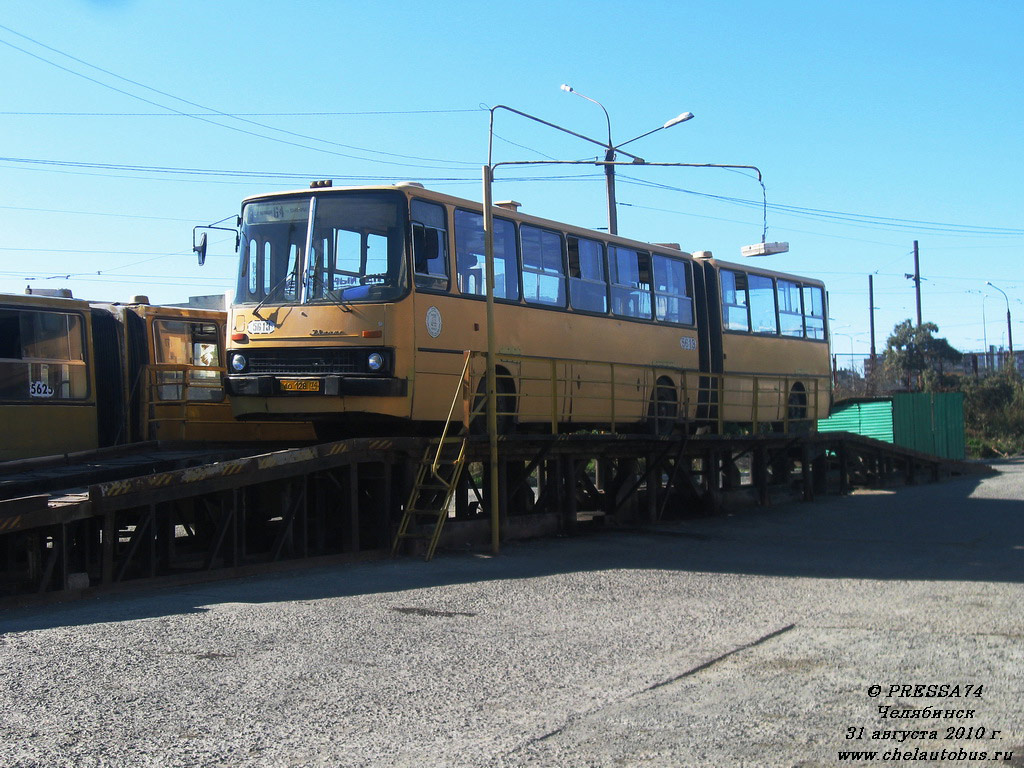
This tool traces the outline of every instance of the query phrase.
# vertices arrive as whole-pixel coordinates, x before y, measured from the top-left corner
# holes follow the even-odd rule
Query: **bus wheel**
[[[675,428],[678,416],[678,402],[675,387],[669,379],[661,378],[657,382],[651,396],[651,402],[649,407],[648,420],[649,431],[655,435],[666,436],[671,434]]]

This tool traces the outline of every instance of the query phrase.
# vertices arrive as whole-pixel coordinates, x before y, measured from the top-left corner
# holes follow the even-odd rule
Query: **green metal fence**
[[[818,421],[818,430],[822,432],[847,431],[940,457],[954,459],[965,459],[965,441],[962,392],[948,393],[898,393],[881,398],[852,399],[835,403],[831,417]]]

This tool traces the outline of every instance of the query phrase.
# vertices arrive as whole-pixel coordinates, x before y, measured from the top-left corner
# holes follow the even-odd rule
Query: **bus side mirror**
[[[193,249],[197,256],[199,265],[201,266],[205,263],[207,252],[207,234],[203,232],[199,234],[198,242],[194,244]]]

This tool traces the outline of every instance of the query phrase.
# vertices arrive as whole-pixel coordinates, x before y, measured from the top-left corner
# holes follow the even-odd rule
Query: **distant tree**
[[[934,386],[941,383],[945,368],[960,361],[963,355],[950,345],[946,339],[934,336],[939,330],[936,324],[928,322],[915,326],[909,319],[897,324],[888,338],[882,361],[885,369],[898,377],[901,383],[911,390],[923,388],[926,382]]]
[[[964,414],[968,445],[974,455],[985,457],[997,455],[1012,455],[1024,452],[1024,381],[1007,371],[977,380],[965,376],[962,383],[964,395]]]

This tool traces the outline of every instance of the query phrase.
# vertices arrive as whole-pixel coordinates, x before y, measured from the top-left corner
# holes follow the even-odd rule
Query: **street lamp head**
[[[999,287],[995,285],[990,281],[986,281],[986,285],[987,285],[993,288],[1003,295],[1006,301],[1007,305],[1008,312],[1009,310],[1009,300],[1008,296],[1004,290]]]
[[[685,112],[669,120],[662,126],[663,130],[669,128],[677,124],[693,119],[694,115],[690,112]]]
[[[563,91],[571,93],[575,90],[572,87],[567,84],[563,83],[560,87]]]

